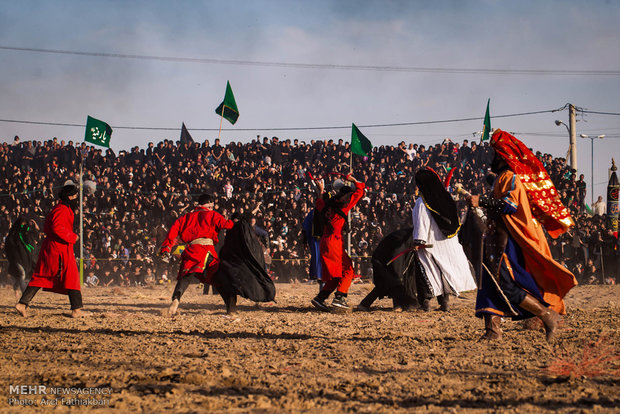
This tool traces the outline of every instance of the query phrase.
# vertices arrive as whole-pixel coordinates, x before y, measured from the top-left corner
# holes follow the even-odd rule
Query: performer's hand
[[[315,183],[317,187],[319,194],[322,194],[324,190],[324,182],[321,178],[321,180],[315,180]]]
[[[348,181],[355,183],[359,182],[358,181],[355,177],[354,178],[350,172],[345,178]]]
[[[469,203],[472,207],[479,207],[479,202],[480,196],[478,195],[472,195],[467,199]]]

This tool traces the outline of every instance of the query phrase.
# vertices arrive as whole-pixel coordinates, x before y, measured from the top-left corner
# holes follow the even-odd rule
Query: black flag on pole
[[[182,128],[180,138],[180,142],[181,144],[190,143],[194,143],[194,141],[183,122],[182,124]]]

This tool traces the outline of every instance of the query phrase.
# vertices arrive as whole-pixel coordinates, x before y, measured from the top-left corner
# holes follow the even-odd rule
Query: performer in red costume
[[[80,317],[84,316],[80,282],[80,278],[74,254],[73,245],[78,241],[78,235],[73,232],[74,212],[79,207],[78,192],[77,186],[70,184],[63,187],[59,194],[60,201],[47,216],[44,226],[44,232],[46,236],[43,242],[35,269],[30,281],[19,302],[16,306],[17,311],[26,318],[28,305],[37,292],[42,288],[45,290],[68,295],[70,301],[73,317]]]
[[[198,207],[177,219],[169,231],[167,237],[163,243],[160,251],[160,255],[169,255],[171,248],[179,238],[186,246],[181,256],[181,264],[177,279],[177,283],[172,298],[172,303],[169,309],[169,314],[174,315],[178,308],[181,297],[189,285],[193,276],[204,284],[212,284],[212,277],[218,268],[219,260],[214,247],[218,242],[218,234],[221,229],[231,229],[235,223],[231,220],[227,220],[220,214],[213,210],[214,204],[212,196],[208,194],[202,194],[198,200]],[[223,296],[228,311],[234,307],[233,299],[236,303],[236,296],[232,298]]]
[[[324,285],[320,292],[311,302],[316,308],[329,313],[330,309],[324,302],[335,289],[335,296],[332,302],[332,307],[337,310],[350,310],[346,301],[346,297],[354,276],[352,262],[345,250],[342,238],[342,231],[347,219],[347,214],[365,194],[365,184],[358,181],[349,174],[345,179],[355,184],[355,191],[348,185],[343,185],[333,197],[329,198],[328,194],[324,193],[322,184],[317,180],[317,185],[323,196],[318,198],[315,206],[318,213],[323,215],[324,228],[320,243],[320,252],[322,264],[322,274]]]

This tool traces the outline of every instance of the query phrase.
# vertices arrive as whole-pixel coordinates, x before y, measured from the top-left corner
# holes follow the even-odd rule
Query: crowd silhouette
[[[302,281],[308,278],[308,251],[303,241],[301,225],[306,215],[313,207],[316,195],[305,173],[349,172],[351,154],[346,140],[283,140],[258,136],[249,143],[231,142],[225,145],[218,139],[201,143],[168,140],[118,152],[57,139],[21,142],[16,136],[13,142],[0,144],[0,234],[7,235],[12,223],[20,216],[30,220],[35,237],[40,238],[44,218],[56,202],[56,193],[66,180],[79,181],[79,158],[83,158],[84,178],[97,182],[96,194],[86,197],[84,207],[84,241],[85,277],[89,284],[103,286],[166,283],[177,278],[174,263],[167,265],[155,258],[155,252],[173,221],[194,206],[194,197],[206,191],[216,196],[216,210],[229,217],[236,212],[250,219],[266,248],[266,261],[273,278],[279,281]],[[368,193],[351,213],[351,250],[356,273],[364,277],[371,277],[370,255],[383,236],[394,230],[411,225],[411,210],[417,194],[414,173],[421,167],[431,167],[443,178],[454,169],[451,184],[460,183],[472,194],[488,194],[491,188],[486,179],[494,152],[488,144],[464,141],[458,144],[446,138],[443,142],[428,146],[402,142],[394,146],[377,146],[365,157],[353,155],[353,175],[367,185]],[[605,215],[589,215],[585,205],[585,188],[562,159],[537,153],[577,223],[571,231],[549,242],[554,258],[574,272],[580,283],[615,283],[618,246]],[[0,283],[9,284],[5,261],[1,261]]]

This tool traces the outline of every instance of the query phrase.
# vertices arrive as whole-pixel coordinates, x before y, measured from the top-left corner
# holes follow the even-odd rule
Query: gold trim
[[[430,207],[425,200],[423,195],[421,193],[420,197],[421,197],[424,204],[428,210],[435,213],[436,214],[441,215],[441,214]],[[460,230],[461,224],[459,220],[459,224],[456,230],[453,234],[446,236],[447,240],[448,239],[452,238],[457,235],[459,230]]]

